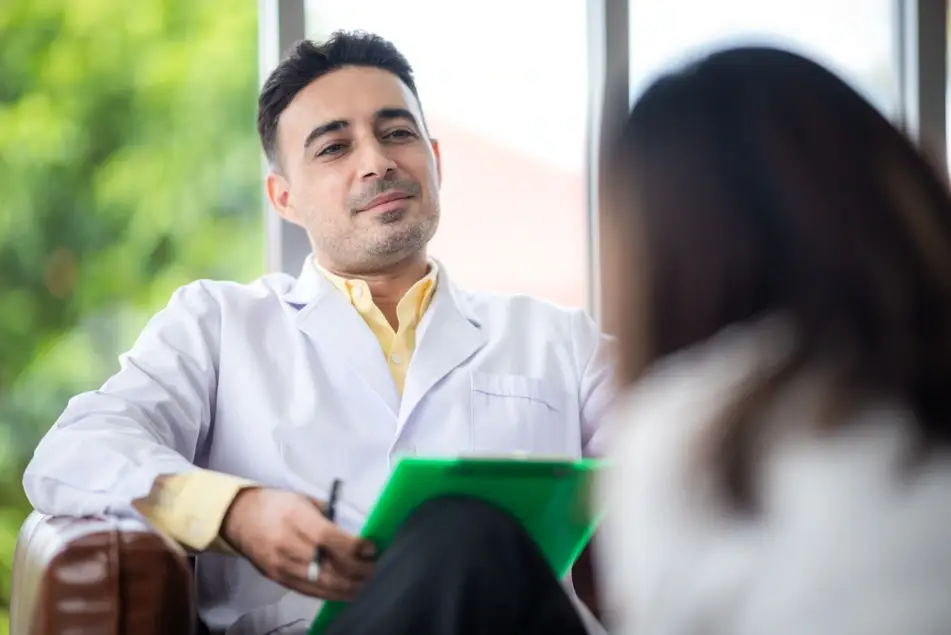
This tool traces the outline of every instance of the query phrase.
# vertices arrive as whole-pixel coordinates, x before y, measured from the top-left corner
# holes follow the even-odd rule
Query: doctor
[[[352,599],[390,563],[375,562],[371,547],[354,537],[399,456],[519,452],[577,457],[600,453],[604,435],[598,425],[612,395],[605,341],[587,315],[521,296],[472,293],[458,288],[426,249],[439,223],[440,148],[428,134],[409,63],[390,43],[372,35],[339,33],[322,45],[303,41],[266,81],[259,99],[258,132],[271,169],[265,181],[269,200],[280,215],[306,229],[314,249],[297,278],[271,273],[249,285],[202,280],[180,288],[121,359],[121,369],[98,390],[76,396],[39,445],[23,479],[27,495],[38,511],[62,515],[140,515],[197,554],[199,613],[213,633],[297,632],[315,613],[319,599]],[[445,517],[486,518],[484,512],[447,507],[420,521],[429,539],[452,526]],[[336,525],[326,521],[319,508],[335,478],[343,480]],[[322,567],[309,566],[318,544],[328,553]],[[440,603],[423,597],[419,611]]]

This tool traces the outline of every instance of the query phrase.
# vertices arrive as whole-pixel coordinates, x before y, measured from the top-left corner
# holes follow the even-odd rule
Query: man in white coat
[[[610,367],[604,339],[587,315],[526,297],[466,292],[458,288],[425,250],[439,223],[439,146],[428,135],[409,64],[391,44],[373,35],[339,33],[322,45],[303,41],[267,80],[259,99],[258,132],[271,167],[265,190],[277,213],[306,229],[314,249],[298,277],[270,274],[249,285],[199,280],[178,290],[122,358],[120,370],[98,390],[76,396],[39,445],[23,479],[26,492],[38,511],[63,515],[107,514],[142,517],[196,553],[200,616],[214,633],[303,632],[321,600],[354,600],[336,628],[352,633],[579,632],[580,618],[521,530],[485,506],[446,500],[414,515],[394,547],[377,559],[371,548],[354,537],[399,456],[521,452],[576,457],[599,454],[604,434],[598,425],[611,397]],[[331,481],[344,482],[335,524],[320,513]],[[328,554],[321,568],[311,566],[318,545]],[[494,614],[492,623],[472,617]]]

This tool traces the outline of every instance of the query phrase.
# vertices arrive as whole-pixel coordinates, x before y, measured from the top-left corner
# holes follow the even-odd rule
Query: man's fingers
[[[349,600],[359,589],[362,585],[360,582],[342,575],[331,561],[322,565],[318,579],[317,586],[327,590],[329,593],[338,594]]]
[[[307,579],[309,564],[302,567],[295,565],[290,579],[286,581],[286,585],[305,594],[332,601],[350,601],[361,586],[359,582],[342,575],[330,562],[325,562],[320,568],[320,573],[315,583]]]
[[[373,552],[373,545],[347,533],[324,517],[315,503],[301,497],[301,507],[295,510],[290,527],[292,536],[284,542],[284,556],[299,566],[306,567],[313,559],[319,546],[325,553],[324,563],[331,562],[339,575],[356,580],[363,580],[370,576],[374,568],[371,559]]]
[[[280,563],[277,573],[277,581],[283,585],[304,594],[332,601],[349,601],[358,588],[363,579],[350,575],[345,575],[329,556],[319,565],[319,573],[316,581],[309,580],[308,575],[314,562],[315,548],[304,536],[296,536],[285,542],[280,550]]]
[[[306,537],[300,532],[294,532],[283,541],[280,546],[280,555],[286,560],[293,563],[297,567],[306,567],[314,560],[317,548],[314,542]]]
[[[333,532],[329,531],[318,539],[324,554],[324,562],[332,564],[340,575],[357,580],[365,580],[372,574],[375,565],[374,561],[363,559],[358,554],[360,541],[354,539],[344,534],[344,539],[336,539],[338,530]]]
[[[325,525],[333,525],[324,515],[316,503],[307,498],[299,496],[299,504],[295,507],[292,519],[295,530],[301,533],[311,541],[315,543],[319,535]]]
[[[373,572],[374,564],[366,555],[368,544],[364,541],[348,534],[335,525],[329,523],[324,525],[317,539],[319,544],[325,548],[328,559],[332,561],[337,570],[343,575],[360,580],[366,579]]]
[[[238,541],[246,547],[240,552],[264,575],[282,585],[304,594],[328,600],[350,600],[372,569],[372,564],[359,555],[362,541],[347,534],[328,520],[314,501],[293,492],[265,489],[258,489],[236,498],[230,511],[231,533],[244,539]],[[317,554],[318,548],[323,548],[325,554],[320,564],[320,571],[315,581],[309,581],[307,577]]]
[[[357,543],[358,539],[342,531],[322,514],[316,503],[302,497],[301,506],[297,509],[293,521],[294,529],[314,545],[320,544],[327,548],[336,550],[345,549],[350,545]]]
[[[309,532],[308,537],[326,549],[337,554],[343,554],[356,556],[360,546],[361,540],[347,533],[337,526],[325,519],[315,529],[315,531]]]
[[[373,545],[349,534],[314,510],[316,516],[308,512],[295,519],[295,529],[302,538],[314,545],[323,547],[329,554],[333,554],[337,559],[358,560],[369,560],[373,555]]]
[[[304,595],[327,601],[349,602],[354,595],[346,593],[335,591],[320,585],[316,585],[304,580],[293,579],[282,583],[284,586]]]
[[[351,555],[340,556],[332,551],[328,552],[328,559],[342,575],[354,580],[361,581],[368,579],[374,570],[375,563],[358,558]]]

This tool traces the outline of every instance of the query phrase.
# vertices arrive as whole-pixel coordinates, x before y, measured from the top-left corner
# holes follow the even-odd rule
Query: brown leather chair
[[[197,624],[190,562],[181,548],[142,524],[129,520],[52,517],[33,512],[24,523],[19,534],[15,555],[11,591],[10,635],[194,635]],[[586,549],[573,571],[576,588],[580,597],[597,616],[599,612],[589,553]]]
[[[10,635],[194,635],[196,616],[192,582],[192,570],[185,551],[140,523],[130,520],[61,518],[32,513],[20,530],[15,554],[11,588]]]
[[[578,598],[583,602],[597,619],[603,620],[604,616],[594,568],[594,557],[592,553],[593,542],[582,553],[572,569],[572,582]]]

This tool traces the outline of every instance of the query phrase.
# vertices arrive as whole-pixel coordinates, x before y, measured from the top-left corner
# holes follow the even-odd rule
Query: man
[[[306,230],[314,248],[298,278],[272,273],[249,285],[199,280],[180,289],[149,323],[115,375],[98,390],[75,397],[40,444],[24,477],[25,490],[37,510],[52,514],[138,514],[196,553],[200,615],[213,631],[233,633],[297,632],[317,610],[317,599],[355,600],[341,620],[348,632],[460,632],[463,625],[494,632],[573,632],[577,618],[564,596],[519,528],[484,506],[450,499],[420,510],[402,531],[395,546],[375,561],[372,546],[353,538],[399,456],[518,452],[575,456],[597,454],[604,435],[598,424],[612,394],[605,342],[587,315],[531,299],[461,291],[425,250],[439,221],[440,150],[427,131],[409,64],[391,44],[372,35],[339,33],[322,45],[304,42],[269,76],[259,99],[258,131],[270,166],[265,189],[276,212]],[[324,518],[319,503],[336,477],[344,482],[335,525]],[[484,629],[471,616],[487,612],[509,617]],[[317,545],[328,554],[321,567],[311,566]],[[473,559],[494,564],[472,574]],[[393,605],[399,592],[411,598]]]

